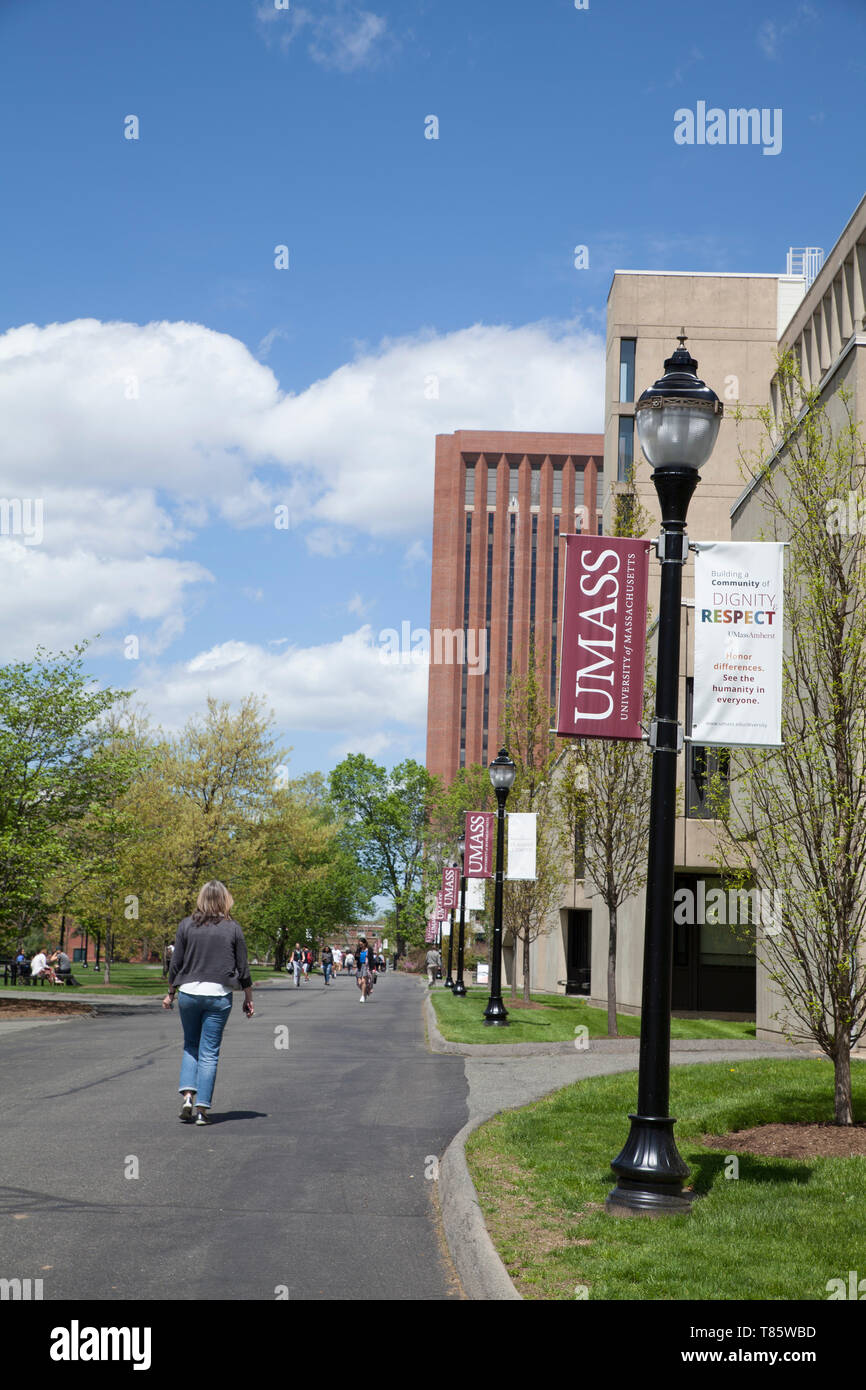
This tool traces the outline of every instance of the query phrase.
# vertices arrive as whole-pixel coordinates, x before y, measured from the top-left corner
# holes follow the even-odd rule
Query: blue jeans
[[[214,1089],[222,1034],[232,1007],[231,995],[220,996],[186,994],[179,991],[178,996],[180,1016],[184,1035],[184,1048],[180,1073],[179,1091],[196,1091],[195,1104],[210,1108]]]
[[[332,970],[332,963],[324,962],[322,966],[326,985],[330,984],[329,983]]]

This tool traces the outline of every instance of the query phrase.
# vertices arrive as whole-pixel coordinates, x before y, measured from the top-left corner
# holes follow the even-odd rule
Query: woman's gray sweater
[[[218,983],[227,988],[251,988],[247,950],[241,927],[231,918],[197,925],[191,917],[187,917],[179,924],[169,972],[169,987],[176,987],[188,981],[205,981]]]

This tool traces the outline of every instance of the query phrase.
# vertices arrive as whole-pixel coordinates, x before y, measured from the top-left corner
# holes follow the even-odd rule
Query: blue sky
[[[29,656],[39,641],[55,649],[100,631],[90,662],[102,681],[137,688],[156,721],[175,728],[212,693],[235,701],[248,689],[266,695],[292,753],[293,772],[329,766],[351,748],[387,761],[424,754],[424,668],[382,663],[377,638],[382,629],[427,626],[434,434],[460,428],[600,428],[605,301],[614,268],[783,272],[788,245],[832,245],[863,192],[862,94],[866,75],[866,9],[859,0],[697,6],[686,15],[636,0],[534,0],[534,4],[409,0],[319,0],[278,10],[272,0],[0,1],[0,407],[4,420],[2,497],[45,499],[42,536],[0,536],[0,576],[6,596],[0,631],[7,659]],[[676,145],[673,112],[698,104],[783,109],[783,149]],[[575,244],[589,247],[589,270],[573,268]],[[288,246],[289,269],[275,268],[275,247]],[[138,117],[138,139],[124,138],[127,117]],[[278,506],[292,517],[285,530],[273,524]],[[438,139],[424,138],[429,116],[438,118]]]

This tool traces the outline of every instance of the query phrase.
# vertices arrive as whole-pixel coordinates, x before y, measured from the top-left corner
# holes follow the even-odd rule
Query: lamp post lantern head
[[[676,466],[698,470],[709,458],[716,441],[723,413],[723,405],[713,390],[697,377],[698,364],[685,347],[686,336],[684,328],[679,336],[680,345],[664,364],[666,373],[641,394],[635,408],[635,422],[642,452],[653,468]]]
[[[513,784],[516,776],[516,766],[510,758],[506,749],[502,747],[497,758],[492,761],[489,767],[489,773],[492,785],[495,791],[505,790],[509,791]]]

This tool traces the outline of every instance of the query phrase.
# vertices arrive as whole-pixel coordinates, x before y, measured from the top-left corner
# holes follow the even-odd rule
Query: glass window
[[[540,463],[533,463],[531,466],[531,496],[530,501],[532,506],[536,506],[540,505],[540,495],[541,467]]]
[[[487,477],[487,507],[495,506],[496,502],[497,466],[493,463],[489,463]]]
[[[470,506],[474,505],[475,481],[475,467],[474,463],[467,463],[465,475],[465,505]]]
[[[617,477],[620,482],[626,481],[633,465],[634,447],[634,416],[619,416],[618,452],[618,470]]]
[[[519,477],[519,465],[511,465],[509,468],[509,502],[516,502],[518,497]]]
[[[636,339],[621,339],[620,346],[620,375],[619,398],[620,402],[631,402],[635,400],[634,389]]]
[[[713,804],[716,797],[727,794],[729,782],[730,756],[729,750],[724,748],[701,746],[688,742],[687,747],[687,762],[686,815],[691,818],[713,819]],[[686,677],[686,734],[690,736],[692,727],[694,690],[694,677]]]
[[[562,505],[563,471],[563,464],[554,464],[553,475],[553,488],[552,505],[554,509],[560,509]]]

